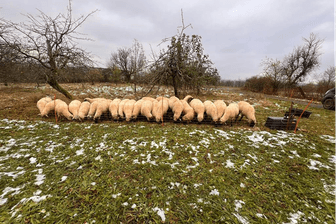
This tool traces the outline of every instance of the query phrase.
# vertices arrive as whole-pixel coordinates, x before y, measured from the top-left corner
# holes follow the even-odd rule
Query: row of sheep
[[[146,117],[148,121],[162,122],[165,115],[170,111],[172,112],[172,119],[175,121],[182,121],[188,123],[194,120],[201,122],[205,119],[205,116],[209,117],[216,124],[223,124],[230,121],[232,127],[232,122],[235,122],[241,114],[240,120],[245,116],[252,128],[256,123],[255,112],[254,107],[247,102],[243,101],[236,103],[231,103],[227,106],[223,100],[217,100],[213,102],[209,100],[203,102],[189,95],[181,100],[174,96],[169,98],[163,97],[154,98],[150,97],[144,97],[138,101],[131,99],[114,99],[114,100],[102,98],[85,98],[83,102],[76,100],[71,101],[68,106],[64,101],[59,99],[53,100],[49,97],[44,97],[37,102],[37,106],[40,111],[40,115],[47,117],[49,113],[55,111],[58,117],[63,116],[69,120],[77,120],[82,121],[87,118],[96,121],[101,119],[102,115],[106,113],[114,120],[120,120],[124,119],[127,121],[136,120],[139,115]]]

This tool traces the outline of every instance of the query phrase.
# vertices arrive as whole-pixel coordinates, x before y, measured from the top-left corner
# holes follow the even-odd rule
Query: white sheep
[[[124,111],[126,121],[128,122],[132,119],[132,115],[134,107],[134,105],[136,102],[135,100],[131,99],[132,100],[127,100],[129,101],[125,102],[123,111]]]
[[[155,117],[156,119],[156,114],[158,106],[158,104],[157,106],[158,102],[156,99],[152,101],[152,108],[151,113],[154,119]]]
[[[40,115],[43,117],[46,116],[44,117],[48,117],[48,114],[55,110],[55,107],[57,103],[61,101],[60,99],[55,99],[57,100],[53,100],[47,103],[43,109]]]
[[[88,119],[92,119],[97,109],[99,102],[97,99],[96,101],[92,101],[92,103],[90,103],[90,106],[87,116]],[[89,102],[91,101],[86,101]]]
[[[110,103],[109,108],[110,113],[112,117],[112,119],[117,120],[119,119],[118,114],[119,104],[121,101],[122,100],[117,98],[115,99]]]
[[[105,100],[98,100],[93,102],[93,103],[98,102],[97,108],[95,114],[93,118],[93,119],[96,123],[101,117],[104,113],[108,113],[109,111],[109,105],[111,104],[112,100],[108,99],[103,99]]]
[[[189,104],[190,104],[190,105],[194,110],[197,115],[197,118],[198,122],[202,122],[204,118],[205,107],[201,100],[197,99],[192,99]]]
[[[74,119],[79,119],[79,118],[78,114],[81,103],[79,100],[74,100],[70,102],[69,105],[69,110],[71,114],[72,112],[73,118]]]
[[[169,100],[167,98],[163,97],[162,98],[158,98],[161,100],[155,102],[153,106],[153,112],[155,109],[155,113],[153,115],[155,116],[156,122],[160,122],[163,121],[163,117],[167,112],[169,108]]]
[[[184,100],[188,103],[190,103],[191,100],[194,99],[191,95],[187,95],[183,100]]]
[[[256,123],[255,111],[254,107],[247,102],[243,101],[240,101],[238,104],[239,110],[239,114],[241,114],[241,117],[239,121],[241,121],[244,116],[248,119],[248,124],[249,122],[250,127],[254,127]],[[238,116],[237,117],[238,119]]]
[[[136,120],[138,116],[141,112],[142,102],[145,100],[141,99],[135,102],[132,114],[132,119]]]
[[[90,102],[86,101],[82,102],[79,108],[78,115],[78,119],[81,121],[85,119],[85,118],[88,114],[90,107]]]
[[[101,100],[105,100],[105,98],[85,98],[84,101],[89,101],[87,102],[93,103],[94,101]]]
[[[118,114],[121,119],[125,118],[124,113],[124,107],[125,103],[130,99],[124,99],[120,101],[118,109]]]
[[[60,100],[56,102],[55,111],[58,117],[61,118],[59,117],[63,116],[69,120],[72,120],[73,119],[73,115],[69,112],[69,110],[68,106],[64,101]]]
[[[179,101],[182,103],[183,107],[183,114],[184,114],[182,118],[182,120],[188,123],[193,120],[194,116],[194,112],[195,113],[193,108],[186,102],[188,101],[182,100]]]
[[[52,101],[52,99],[48,96],[41,98],[37,103],[37,108],[39,109],[40,113],[39,115],[41,115],[43,110],[45,106],[48,102]]]
[[[225,111],[225,110],[227,106],[223,100],[218,100],[214,101],[214,103],[217,109],[217,114],[218,118],[220,118],[224,115]]]
[[[217,109],[215,105],[212,101],[208,100],[207,99],[204,103],[205,111],[207,115],[208,116],[212,118],[213,122],[218,122],[218,118],[219,120],[217,113]]]
[[[183,111],[183,103],[178,99],[174,101],[173,101],[172,105],[170,107],[174,115],[173,114],[173,119],[175,122],[179,120]],[[169,103],[171,103],[170,101]]]
[[[162,99],[170,101],[169,100],[169,99],[165,97],[161,96],[160,96],[155,99],[158,101],[162,100]]]
[[[231,121],[231,127],[233,122],[233,121],[237,119],[239,112],[239,107],[237,103],[230,103],[227,107],[224,114],[220,119],[220,123],[223,124],[230,119]]]
[[[155,101],[148,100],[143,100],[142,104],[141,105],[141,115],[145,116],[149,122],[151,119],[152,121],[153,117],[152,113],[153,103]]]
[[[152,102],[156,100],[157,99],[155,99],[151,97],[143,97],[142,100],[148,100]]]
[[[169,107],[172,111],[173,110],[173,106],[176,101],[180,101],[178,100],[180,99],[175,96],[173,96],[169,98]]]

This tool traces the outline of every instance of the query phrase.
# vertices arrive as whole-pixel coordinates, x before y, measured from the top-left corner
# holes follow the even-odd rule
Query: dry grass
[[[69,104],[71,101],[47,85],[41,85],[37,88],[35,84],[13,84],[8,86],[0,85],[0,118],[30,120],[30,121],[41,120],[36,104],[39,99],[47,95],[61,99]],[[203,101],[208,100],[215,100],[220,99],[224,100],[226,104],[243,100],[253,104],[256,110],[257,123],[256,130],[269,130],[264,127],[267,117],[272,116],[279,117],[283,116],[290,106],[290,102],[282,101],[275,99],[266,98],[264,94],[248,92],[239,88],[227,87],[208,87],[203,89],[202,94],[197,96],[193,93],[185,93],[181,98],[188,94],[190,94]],[[83,101],[85,97],[95,98],[93,97],[118,98],[125,98],[138,99],[141,95],[140,86],[135,96],[132,86],[124,84],[98,83],[94,85],[87,83],[71,84],[61,84],[66,89],[77,99]],[[332,115],[334,111],[328,111],[321,109],[309,108],[313,113],[313,119],[301,119],[300,125],[306,132],[323,133],[326,129],[329,134],[334,135],[334,127],[335,119]],[[150,96],[155,97],[160,96],[164,96],[168,97],[173,95],[173,89],[165,86],[155,90]],[[234,128],[241,129],[248,125],[244,119],[240,124],[236,124]],[[304,105],[293,105],[299,108],[303,109]],[[46,120],[52,121],[52,117]],[[319,124],[325,123],[323,127]],[[326,118],[321,120],[320,117]],[[331,117],[332,121],[327,117]]]

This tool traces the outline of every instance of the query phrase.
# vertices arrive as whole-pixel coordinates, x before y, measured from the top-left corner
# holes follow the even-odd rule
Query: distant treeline
[[[101,82],[122,83],[126,83],[125,77],[117,68],[113,69],[109,68],[97,68],[83,67],[79,68],[77,67],[71,68],[61,70],[59,75],[57,77],[57,81],[61,83],[94,83]],[[9,83],[34,83],[39,84],[46,83],[46,73],[50,71],[37,64],[31,63],[9,63],[0,67],[0,82],[6,85]],[[244,87],[246,80],[216,80],[210,84],[212,85],[234,87]],[[130,81],[133,83],[138,83],[140,84],[146,82],[150,78],[150,74],[143,73],[139,75],[136,79],[134,78]]]

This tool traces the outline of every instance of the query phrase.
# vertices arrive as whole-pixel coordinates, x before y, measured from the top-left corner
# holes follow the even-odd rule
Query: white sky
[[[312,31],[320,38],[325,40],[322,47],[321,66],[314,73],[319,74],[334,64],[334,0],[216,0],[118,0],[72,0],[73,13],[76,18],[98,9],[80,28],[80,32],[85,33],[93,42],[80,42],[80,46],[95,55],[100,67],[105,67],[112,52],[116,52],[119,47],[131,47],[135,38],[143,45],[148,60],[151,54],[150,45],[157,54],[160,49],[167,46],[168,42],[158,46],[164,38],[174,36],[177,32],[177,27],[181,25],[181,9],[183,9],[185,25],[192,24],[193,29],[189,28],[185,32],[190,35],[195,34],[201,36],[204,52],[210,56],[222,79],[244,79],[259,74],[262,70],[260,62],[267,57],[281,59],[292,51],[294,47],[303,44],[303,37],[308,38]],[[69,0],[11,0],[0,3],[0,17],[16,22],[22,22],[28,20],[22,14],[39,15],[38,9],[53,17],[60,13],[66,13],[66,8]]]

